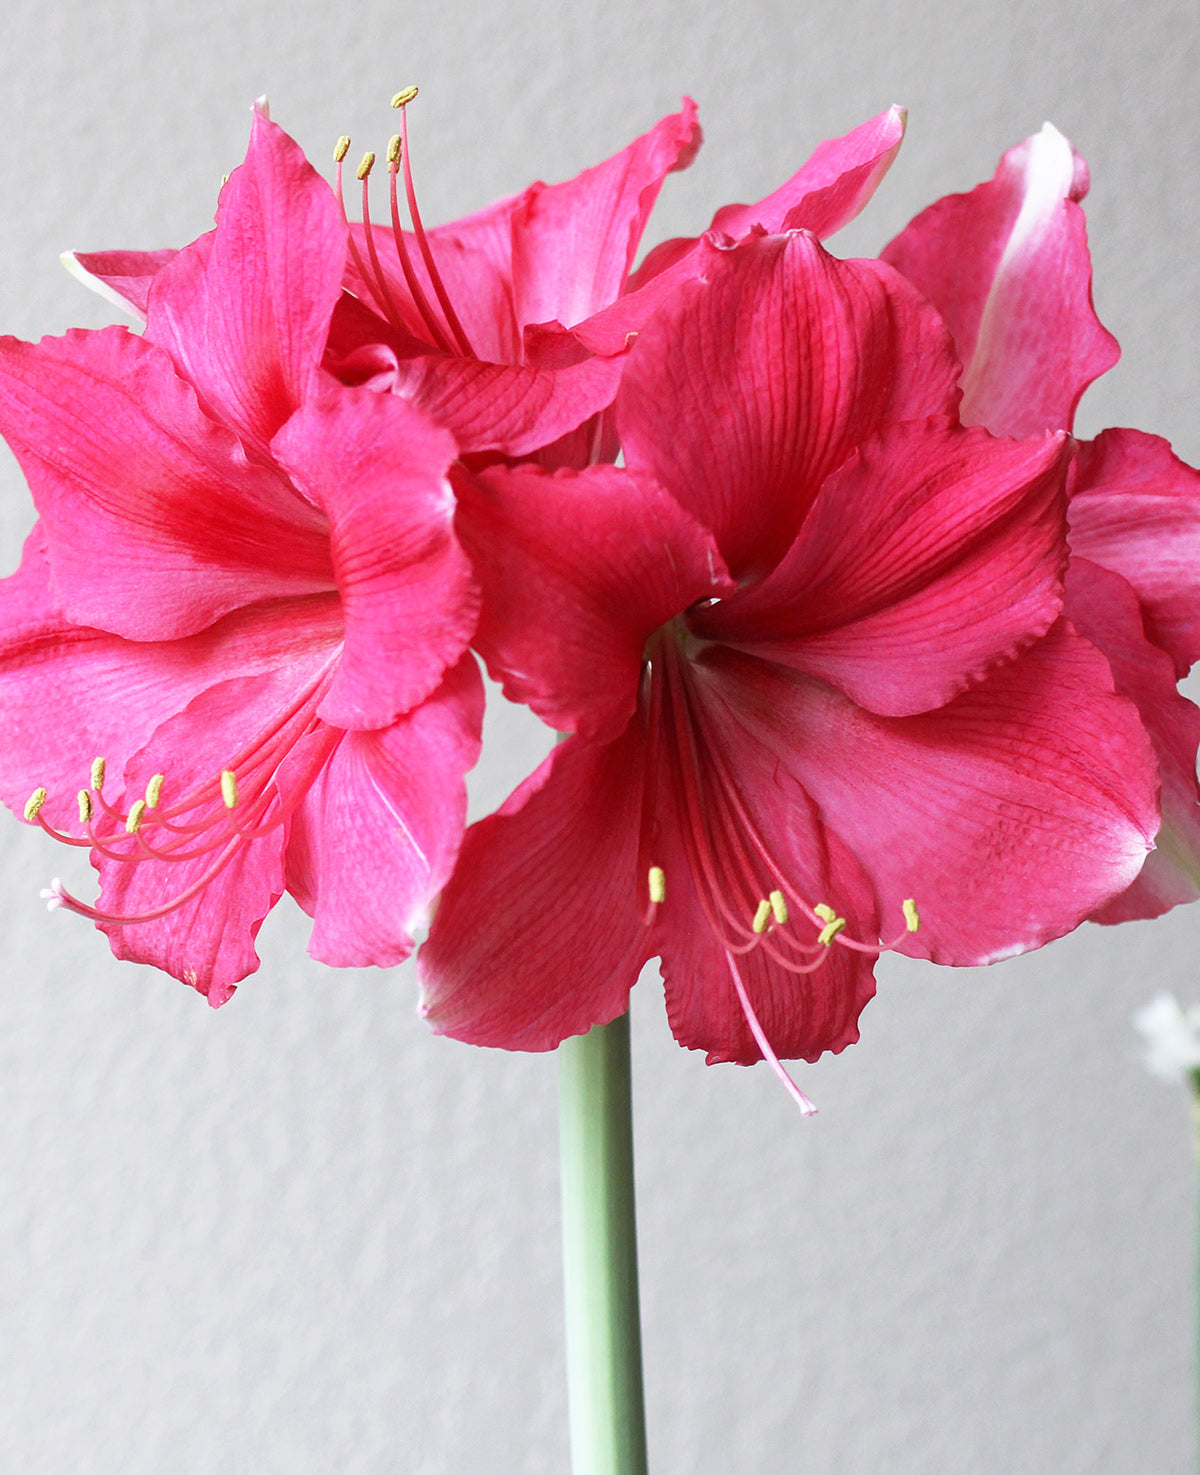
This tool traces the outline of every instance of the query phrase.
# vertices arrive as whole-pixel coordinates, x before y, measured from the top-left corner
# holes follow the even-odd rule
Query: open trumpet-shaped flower
[[[677,289],[632,346],[615,412],[628,465],[551,476],[530,468],[493,468],[459,489],[465,538],[487,540],[479,647],[508,690],[570,736],[495,815],[472,827],[420,958],[424,1012],[434,1028],[472,1042],[541,1050],[620,1013],[643,961],[659,954],[675,1036],[717,1061],[818,1055],[855,1040],[880,938],[940,962],[976,964],[1035,946],[1067,930],[1137,874],[1157,823],[1152,755],[1132,704],[1115,695],[1105,659],[1061,621],[1066,454],[1062,435],[1012,442],[960,427],[954,415],[959,366],[940,318],[886,265],[829,258],[808,232],[700,245],[695,278]]]
[[[1118,346],[1098,321],[1091,302],[1091,267],[1081,203],[1089,184],[1087,165],[1050,124],[1004,155],[993,179],[962,195],[946,196],[916,218],[882,253],[929,297],[950,327],[962,362],[963,420],[1007,435],[1071,428],[1076,405],[1088,385],[1117,361]],[[1069,480],[1069,540],[1072,557],[1065,612],[1108,658],[1119,690],[1135,702],[1154,744],[1160,769],[1163,823],[1155,848],[1133,884],[1094,915],[1102,923],[1153,916],[1200,895],[1200,794],[1196,774],[1200,713],[1175,687],[1200,654],[1200,474],[1173,455],[1165,440],[1135,430],[1114,429],[1075,447]]]
[[[667,173],[687,167],[700,144],[700,132],[691,100],[613,157],[558,185],[538,183],[463,220],[426,230],[417,207],[408,147],[406,110],[415,88],[397,95],[402,128],[387,150],[389,224],[371,223],[369,182],[384,166],[368,153],[358,167],[363,223],[350,226],[349,243],[315,238],[310,250],[326,250],[326,268],[343,287],[330,322],[326,367],[345,381],[398,392],[453,432],[461,450],[519,457],[541,452],[557,465],[611,458],[614,447],[599,417],[615,395],[627,342],[666,296],[697,271],[699,239],[664,242],[631,277],[632,266],[653,205]],[[742,239],[753,229],[809,228],[823,237],[839,228],[863,208],[894,157],[903,135],[903,112],[894,107],[840,139],[828,141],[784,185],[756,205],[725,205],[711,226],[725,237]],[[78,274],[147,318],[147,335],[178,358],[180,333],[195,340],[194,316],[209,300],[194,284],[206,277],[210,237],[186,247],[182,264],[171,251],[71,253],[69,263]],[[260,107],[256,112],[245,168],[260,181],[259,208],[271,211],[275,231],[304,230],[306,215],[327,213],[329,190]],[[336,149],[339,198],[347,139]],[[277,290],[293,293],[301,283],[280,277]]]
[[[395,963],[412,948],[412,931],[453,865],[465,816],[464,773],[477,756],[482,699],[477,669],[466,651],[477,617],[477,586],[453,531],[452,437],[398,398],[338,386],[318,369],[340,278],[329,270],[346,230],[334,203],[252,164],[227,184],[219,227],[194,257],[177,256],[167,270],[188,273],[163,331],[175,354],[117,328],[26,344],[0,340],[0,428],[21,461],[41,515],[19,572],[0,586],[0,783],[5,800],[61,839],[90,849],[102,886],[94,906],[55,886],[49,899],[95,919],[119,956],[157,963],[220,1003],[257,963],[253,937],[285,887],[314,917],[311,952],[330,964]],[[304,184],[307,168],[296,152],[284,160]],[[287,223],[263,204],[275,190]]]

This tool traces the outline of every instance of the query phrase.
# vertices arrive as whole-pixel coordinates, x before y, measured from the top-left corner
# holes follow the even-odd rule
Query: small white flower
[[[1185,1010],[1171,993],[1163,992],[1133,1013],[1132,1023],[1146,1043],[1144,1064],[1151,1073],[1169,1082],[1185,1082],[1200,1068],[1200,1005],[1193,1005]]]

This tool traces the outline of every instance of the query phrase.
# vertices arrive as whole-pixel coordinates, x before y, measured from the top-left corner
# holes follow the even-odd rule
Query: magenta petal
[[[1076,406],[1087,385],[1117,362],[1119,347],[1095,316],[1091,300],[1091,268],[1081,201],[1087,191],[1087,168],[1062,135],[1049,125],[1004,155],[993,179],[967,194],[946,196],[921,214],[880,254],[926,294],[946,319],[964,364],[962,417],[965,423],[984,425],[995,433],[1019,436],[1071,426]]]
[[[119,305],[133,308],[142,319],[146,316],[150,286],[154,278],[179,253],[172,248],[150,251],[67,252],[63,258],[70,271],[102,295]]]
[[[922,924],[901,950],[949,964],[978,965],[1028,950],[1068,931],[1137,876],[1158,828],[1156,763],[1133,704],[1113,694],[1110,669],[1100,652],[1060,622],[1046,638],[938,711],[904,718],[878,717],[862,710],[832,688],[786,669],[727,655],[728,681],[754,684],[761,722],[775,728],[783,714],[802,702],[805,715],[786,726],[789,766],[817,803],[824,820],[849,846],[874,884],[884,933],[903,929],[902,902],[914,897]]]
[[[740,849],[749,854],[745,822],[723,829],[718,769],[729,775],[758,838],[789,885],[810,904],[829,903],[846,919],[846,935],[870,945],[878,938],[879,920],[870,884],[853,855],[826,825],[790,767],[788,723],[804,716],[796,707],[777,709],[766,724],[760,720],[756,682],[726,681],[728,668],[700,661],[693,667],[699,717],[698,807],[688,803],[683,774],[689,758],[673,746],[663,750],[657,791],[661,802],[653,856],[665,873],[665,894],[651,939],[661,958],[671,1031],[683,1046],[707,1051],[709,1063],[733,1060],[747,1065],[762,1058],[732,983],[723,938],[731,935],[731,921],[713,908],[727,906],[742,938],[749,942],[751,921],[767,885],[753,886],[746,866],[733,863]],[[817,1059],[824,1051],[839,1051],[858,1038],[857,1019],[874,992],[873,956],[838,945],[823,951],[815,944],[819,929],[793,903],[788,927],[767,932],[758,945],[734,960],[768,1042],[779,1058]],[[704,864],[688,834],[702,824],[711,848],[725,863],[707,888],[697,872]],[[812,972],[791,971],[772,951],[802,965],[821,960]]]
[[[421,1012],[435,1031],[474,1044],[543,1051],[622,1013],[641,966],[654,949],[640,912],[642,878],[638,876],[639,775],[645,764],[644,745],[635,724],[623,736],[607,746],[564,741],[498,812],[468,829],[453,878],[442,895],[428,940],[420,952]]]
[[[610,466],[548,474],[532,466],[486,470],[474,483],[463,477],[459,487],[461,536],[477,567],[484,597],[476,645],[511,700],[528,703],[550,726],[596,739],[617,736],[634,712],[646,640],[662,624],[697,601],[732,589],[711,537],[653,483]]]
[[[146,336],[167,350],[208,407],[260,451],[300,403],[320,363],[334,305],[340,296],[346,256],[346,225],[329,186],[308,163],[297,144],[256,109],[245,162],[231,174],[221,194],[215,232],[181,251],[172,263],[155,277],[149,296]]]
[[[567,182],[553,186],[533,185],[512,217],[512,259],[516,321],[521,325],[555,320],[569,327],[583,320],[621,295],[647,220],[667,173],[688,167],[702,140],[693,101],[685,98],[682,112],[665,118],[621,152]]]
[[[1137,591],[1149,637],[1172,656],[1181,677],[1200,656],[1200,473],[1175,457],[1166,441],[1131,429],[1109,429],[1092,442],[1080,444],[1069,487],[1070,542],[1074,553],[1120,574]]]
[[[429,699],[385,729],[340,734],[292,822],[287,851],[288,888],[315,920],[309,951],[314,958],[332,966],[395,965],[412,951],[414,929],[425,923],[430,899],[447,881],[462,837],[466,813],[465,773],[478,758],[484,692],[474,659],[464,655]],[[285,786],[292,768],[303,768],[312,759],[298,750],[280,777]],[[321,733],[308,741],[320,745]]]
[[[902,423],[867,442],[824,484],[790,552],[766,579],[691,617],[694,631],[830,681],[861,706],[883,715],[904,716],[943,705],[995,664],[1046,633],[1061,609],[1061,578],[1065,560],[1063,476],[1066,460],[1062,437],[1016,442],[938,421]]]
[[[879,262],[834,260],[809,234],[755,238],[728,251],[709,247],[703,277],[678,289],[645,328],[630,351],[615,411],[628,466],[652,474],[697,520],[712,529],[730,570],[738,577],[770,568],[789,547],[821,483],[860,443],[885,424],[954,410],[958,364],[941,320],[905,281]]]
[[[21,461],[43,520],[59,605],[74,621],[135,639],[169,639],[191,633],[239,605],[275,596],[330,589],[332,581],[324,519],[274,471],[248,462],[233,435],[203,414],[190,387],[175,374],[165,354],[120,327],[27,343],[0,339],[0,428]]]
[[[440,355],[427,355],[397,363],[394,381],[395,391],[452,433],[462,452],[496,451],[507,456],[524,456],[553,443],[613,402],[620,379],[622,363],[616,359],[592,359],[560,369],[486,363]]]
[[[1108,923],[1158,916],[1175,905],[1200,898],[1200,791],[1195,770],[1200,739],[1200,711],[1176,690],[1176,673],[1168,655],[1145,638],[1139,599],[1124,579],[1083,559],[1073,559],[1068,573],[1066,610],[1073,624],[1104,653],[1112,669],[1117,691],[1135,702],[1158,758],[1161,787],[1162,826],[1153,849],[1134,884],[1096,912],[1092,920]]]
[[[451,437],[398,397],[333,386],[318,399],[311,399],[278,434],[271,449],[308,497],[328,514],[334,566],[345,622],[345,645],[338,671],[319,711],[322,718],[336,727],[383,727],[428,695],[467,646],[478,618],[478,597],[470,566],[452,530],[456,503],[446,474],[457,450]]]

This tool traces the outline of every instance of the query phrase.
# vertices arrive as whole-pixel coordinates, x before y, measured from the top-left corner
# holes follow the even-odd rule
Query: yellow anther
[[[90,774],[90,785],[93,790],[98,791],[102,790],[105,780],[106,763],[104,757],[97,757],[92,762]]]
[[[236,775],[232,770],[224,770],[221,775],[221,790],[224,803],[227,808],[233,810],[238,804],[238,795]]]
[[[818,935],[818,943],[826,947],[830,946],[835,936],[846,927],[847,923],[844,917],[834,916],[826,925]]]
[[[229,172],[222,175],[221,184],[222,190],[228,182],[231,176]]]
[[[36,819],[47,798],[47,790],[43,787],[38,787],[31,795],[24,808],[24,817],[26,821],[32,822]]]
[[[419,90],[417,86],[409,86],[396,93],[391,100],[391,106],[394,108],[400,108],[405,106],[416,98]]]
[[[786,901],[781,891],[777,890],[770,891],[769,900],[774,921],[781,926],[787,923],[789,916]]]
[[[401,139],[400,135],[393,135],[389,140],[386,155],[389,166],[393,166],[399,164],[401,153]]]
[[[164,782],[164,775],[160,773],[152,776],[147,784],[145,792],[145,802],[147,807],[152,810],[158,807]]]
[[[336,141],[333,153],[333,158],[335,163],[341,163],[345,158],[351,143],[350,137],[346,135],[342,135]]]
[[[919,929],[920,923],[919,913],[913,898],[907,898],[902,903],[902,909],[906,924],[907,932],[914,933]]]
[[[137,834],[141,826],[143,815],[147,806],[145,800],[138,799],[131,807],[125,826],[127,833],[132,834]]]
[[[772,908],[770,902],[766,899],[761,899],[756,910],[752,925],[753,932],[757,934],[763,933],[772,914]]]
[[[81,789],[78,793],[78,807],[80,822],[86,825],[93,819],[93,807],[90,791]]]
[[[356,176],[358,180],[362,181],[369,175],[374,165],[376,158],[374,151],[367,151],[364,155],[356,171]]]
[[[663,869],[658,866],[650,866],[648,874],[648,885],[650,900],[653,904],[662,904],[665,899],[665,875]]]
[[[832,922],[836,919],[837,915],[836,911],[829,905],[823,902],[816,904],[813,908],[814,913],[824,922],[828,924]]]

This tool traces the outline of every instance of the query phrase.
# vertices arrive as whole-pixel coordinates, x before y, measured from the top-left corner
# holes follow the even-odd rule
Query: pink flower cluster
[[[700,238],[665,241],[634,262],[664,176],[689,164],[701,139],[691,102],[611,159],[556,187],[539,183],[464,220],[426,231],[411,187],[404,96],[386,166],[389,221],[371,220],[371,156],[360,167],[362,221],[351,223],[336,189],[259,109],[245,160],[223,186],[214,229],[182,250],[77,255],[74,266],[145,317],[145,331],[79,331],[35,344],[0,339],[0,430],[22,463],[40,515],[18,572],[0,585],[0,795],[30,822],[91,853],[101,888],[90,904],[55,883],[49,900],[96,920],[118,956],[157,964],[221,1004],[256,965],[255,933],[285,889],[313,917],[311,955],[331,965],[396,964],[433,913],[419,961],[423,1014],[434,1029],[473,1043],[539,1051],[622,1012],[643,963],[660,958],[674,1035],[712,1060],[811,1059],[854,1041],[882,947],[948,964],[980,964],[1039,946],[1083,921],[1153,916],[1200,893],[1199,713],[1175,688],[1200,651],[1200,478],[1154,436],[1118,429],[1082,444],[1070,434],[1079,396],[1118,354],[1091,307],[1082,161],[1050,126],[1005,155],[992,181],[932,205],[874,260],[839,260],[821,244],[866,205],[901,144],[904,116],[895,108],[830,143],[759,204],[723,206]],[[567,737],[496,813],[465,831],[464,777],[479,753],[483,695],[477,655],[506,692]]]

